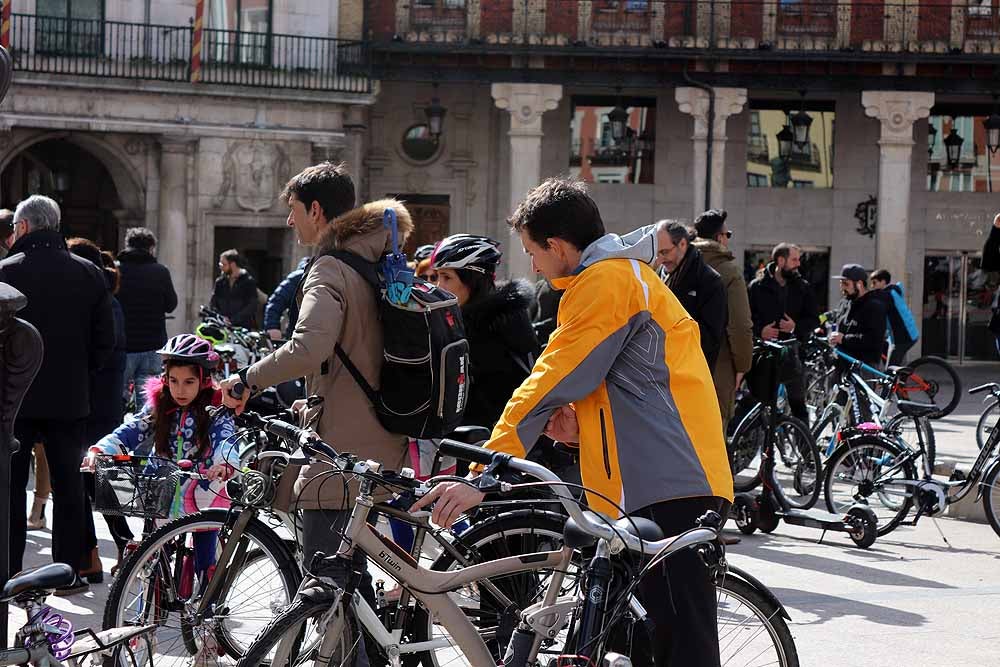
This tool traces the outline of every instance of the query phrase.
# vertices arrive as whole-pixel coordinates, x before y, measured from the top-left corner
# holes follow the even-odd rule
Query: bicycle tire
[[[129,583],[138,581],[141,575],[139,570],[147,565],[152,557],[159,555],[161,549],[175,540],[190,533],[222,529],[227,523],[229,512],[223,509],[209,509],[175,519],[163,525],[146,537],[126,560],[112,582],[103,614],[103,627],[108,628],[134,624],[135,618],[127,619],[129,601],[124,600],[129,590]],[[244,535],[252,543],[243,570],[249,565],[259,563],[261,553],[269,558],[272,564],[261,576],[261,581],[269,581],[277,575],[284,596],[282,600],[269,600],[267,614],[269,619],[279,605],[284,606],[292,600],[301,580],[299,566],[285,542],[267,525],[255,518],[247,526]],[[231,628],[238,627],[239,614],[232,612],[232,598],[223,597],[229,612],[224,619],[212,618],[218,625],[215,638],[224,656],[234,657],[242,654],[246,646]],[[189,656],[197,650],[196,629],[182,618],[178,618],[180,637]],[[158,608],[154,621],[159,627],[153,634],[166,629],[171,610],[167,610],[164,618]],[[155,597],[158,605],[162,594],[156,584],[142,593],[144,599],[148,595]],[[224,596],[228,596],[230,591],[219,591]],[[166,664],[160,658],[157,665]],[[162,575],[154,574],[157,579]]]
[[[332,607],[329,600],[316,600],[300,595],[260,632],[247,649],[245,654],[236,662],[236,667],[259,667],[272,664],[271,654],[281,640],[291,631],[297,631],[291,650],[288,662],[272,667],[304,667],[308,665],[323,667],[346,664],[351,652],[354,648],[355,627],[353,623],[344,624],[341,634],[341,639],[329,661],[310,660],[314,655],[315,642],[307,643],[310,650],[304,652],[300,650],[308,632],[306,624],[311,621],[317,624]],[[300,625],[304,626],[299,630],[294,630]],[[351,647],[345,653],[345,646]]]
[[[904,491],[900,500],[893,506],[888,495],[880,493],[873,480],[875,471],[881,469],[883,457],[888,456],[894,459],[904,453],[900,447],[880,434],[863,434],[845,441],[831,457],[828,463],[824,485],[825,502],[829,511],[833,513],[844,514],[857,502],[862,502],[872,508],[878,520],[876,534],[883,537],[899,526],[909,512],[913,502],[913,495],[908,489]],[[896,479],[916,480],[918,475],[913,461],[907,461],[901,468],[903,476]],[[846,473],[839,472],[842,467],[852,471],[849,480]],[[834,485],[841,482],[845,487],[835,492]],[[860,479],[854,479],[859,473],[865,475]],[[878,505],[868,501],[874,497]]]
[[[823,466],[812,433],[806,424],[797,418],[785,415],[779,418],[775,426],[774,462],[776,483],[773,488],[774,492],[782,497],[790,506],[800,509],[810,509],[817,501],[822,489],[822,474]],[[782,447],[779,438],[784,438],[795,432],[795,440]]]
[[[766,437],[766,425],[763,412],[760,412],[749,421],[740,423],[732,437],[729,446],[734,489],[736,493],[748,492],[760,485],[759,469],[753,470],[749,468],[754,460],[759,461],[761,449]]]
[[[455,545],[471,563],[481,562],[516,553],[531,553],[546,549],[561,548],[566,517],[554,512],[530,510],[518,510],[491,516],[483,522],[475,524],[459,535]],[[537,601],[537,596],[528,594],[538,588],[539,581],[531,582],[540,572],[531,571],[490,580],[508,596],[519,610]],[[436,651],[417,654],[404,655],[402,664],[406,667],[442,667]],[[415,614],[423,623],[412,629],[414,642],[428,641],[432,638],[434,623],[426,614]],[[489,633],[495,622],[498,626],[501,620],[498,612],[495,617],[482,614],[483,599],[481,597],[478,617],[473,622]],[[457,565],[455,558],[446,551],[439,556],[431,566],[431,570],[446,571]],[[487,646],[497,659],[501,658],[506,646],[487,640]],[[457,663],[448,661],[449,666]]]
[[[988,521],[996,534],[1000,537],[1000,489],[996,488],[1000,480],[1000,466],[995,466],[988,474],[981,483],[983,487],[983,496],[982,500],[985,513]],[[993,496],[998,493],[997,497]]]
[[[727,576],[716,582],[719,609],[717,613],[721,619],[726,597],[735,597],[753,611],[771,637],[778,659],[776,664],[780,667],[799,667],[799,660],[794,640],[786,621],[777,605],[750,585],[738,579]],[[738,667],[740,663],[727,656],[726,647],[735,644],[741,651],[749,645],[745,638],[728,640],[720,619],[719,638],[720,642],[721,664]],[[735,630],[746,629],[745,621],[734,625]],[[759,656],[753,656],[753,664],[759,664]]]
[[[977,423],[976,434],[977,447],[981,450],[986,442],[992,429],[1000,422],[1000,401],[994,399],[982,412]]]
[[[911,447],[918,448],[922,441],[925,461],[925,470],[929,472],[933,471],[936,458],[936,438],[933,428],[929,419],[925,417],[909,417],[898,413],[887,422],[885,430],[891,430],[896,428],[898,423],[909,420],[912,424],[909,430],[919,438],[917,443],[904,439]]]
[[[813,437],[816,442],[817,450],[823,460],[828,460],[835,450],[837,445],[836,437],[840,429],[842,413],[840,411],[832,410],[827,412],[817,423],[812,426],[811,430]]]
[[[898,388],[897,392],[901,398],[923,402],[931,402],[940,407],[937,411],[928,416],[933,419],[938,419],[951,414],[957,406],[961,398],[962,386],[961,381],[954,367],[945,360],[935,356],[923,356],[906,366],[913,371],[907,379],[903,386]],[[925,373],[932,368],[936,368],[943,372],[943,376],[934,373],[938,380],[929,375],[930,390],[915,386],[909,387],[910,378],[916,376],[918,380],[922,380],[921,368],[925,368]],[[939,381],[945,377],[950,380],[952,388],[950,396]],[[940,400],[937,396],[945,391]],[[921,400],[925,398],[930,400]]]

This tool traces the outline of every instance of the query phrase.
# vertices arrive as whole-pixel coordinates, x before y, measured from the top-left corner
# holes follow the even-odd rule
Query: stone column
[[[675,98],[682,112],[692,115],[694,119],[694,130],[692,138],[694,152],[693,159],[693,178],[694,190],[693,217],[705,210],[707,141],[709,97],[707,91],[694,87],[677,87],[675,91]],[[728,118],[741,112],[747,100],[747,90],[742,88],[715,88],[715,98],[712,153],[710,203],[712,208],[723,208],[725,181],[725,157],[727,141],[726,127]]]
[[[189,309],[191,290],[188,273],[188,207],[187,172],[188,156],[194,152],[195,139],[165,136],[159,138],[160,158],[159,234],[157,252],[159,261],[169,269],[174,287],[178,297],[178,306],[173,314],[175,318],[167,321],[167,331],[170,336],[189,331]]]
[[[556,109],[562,96],[562,86],[546,84],[508,83],[493,83],[491,92],[497,106],[508,111],[510,115],[510,193],[511,211],[541,179],[541,161],[542,117],[545,111]],[[517,241],[513,240],[506,246],[509,277],[533,277],[529,258],[521,250]]]
[[[881,125],[876,242],[876,268],[888,269],[895,280],[903,280],[908,295],[913,299],[912,270],[908,263],[909,211],[911,192],[913,125],[916,120],[928,117],[934,102],[934,93],[894,91],[862,91],[862,102],[866,115],[878,119]]]

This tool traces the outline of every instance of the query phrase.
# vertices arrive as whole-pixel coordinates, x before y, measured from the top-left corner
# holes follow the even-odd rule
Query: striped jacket
[[[553,409],[573,403],[579,424],[581,469],[584,485],[613,500],[628,513],[658,502],[681,498],[712,496],[733,500],[733,486],[711,373],[701,352],[698,326],[648,264],[656,254],[655,232],[645,227],[623,238],[610,233],[588,246],[574,275],[551,281],[556,289],[565,290],[558,310],[557,327],[533,370],[508,403],[486,447],[522,457],[542,432]],[[616,518],[620,513],[613,504],[591,493],[588,498],[590,507]]]

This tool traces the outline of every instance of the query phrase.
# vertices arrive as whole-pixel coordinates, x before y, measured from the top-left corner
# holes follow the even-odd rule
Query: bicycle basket
[[[157,457],[99,456],[96,460],[94,509],[102,514],[118,516],[128,516],[152,519],[168,519],[178,483],[177,466],[172,460]]]

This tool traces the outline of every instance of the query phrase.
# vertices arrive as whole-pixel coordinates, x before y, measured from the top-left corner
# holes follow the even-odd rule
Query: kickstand
[[[827,531],[825,528],[822,532],[817,544],[822,544],[824,538]]]
[[[950,548],[952,548],[952,546],[948,540],[945,536],[936,518],[931,517],[933,522],[945,544]]]

